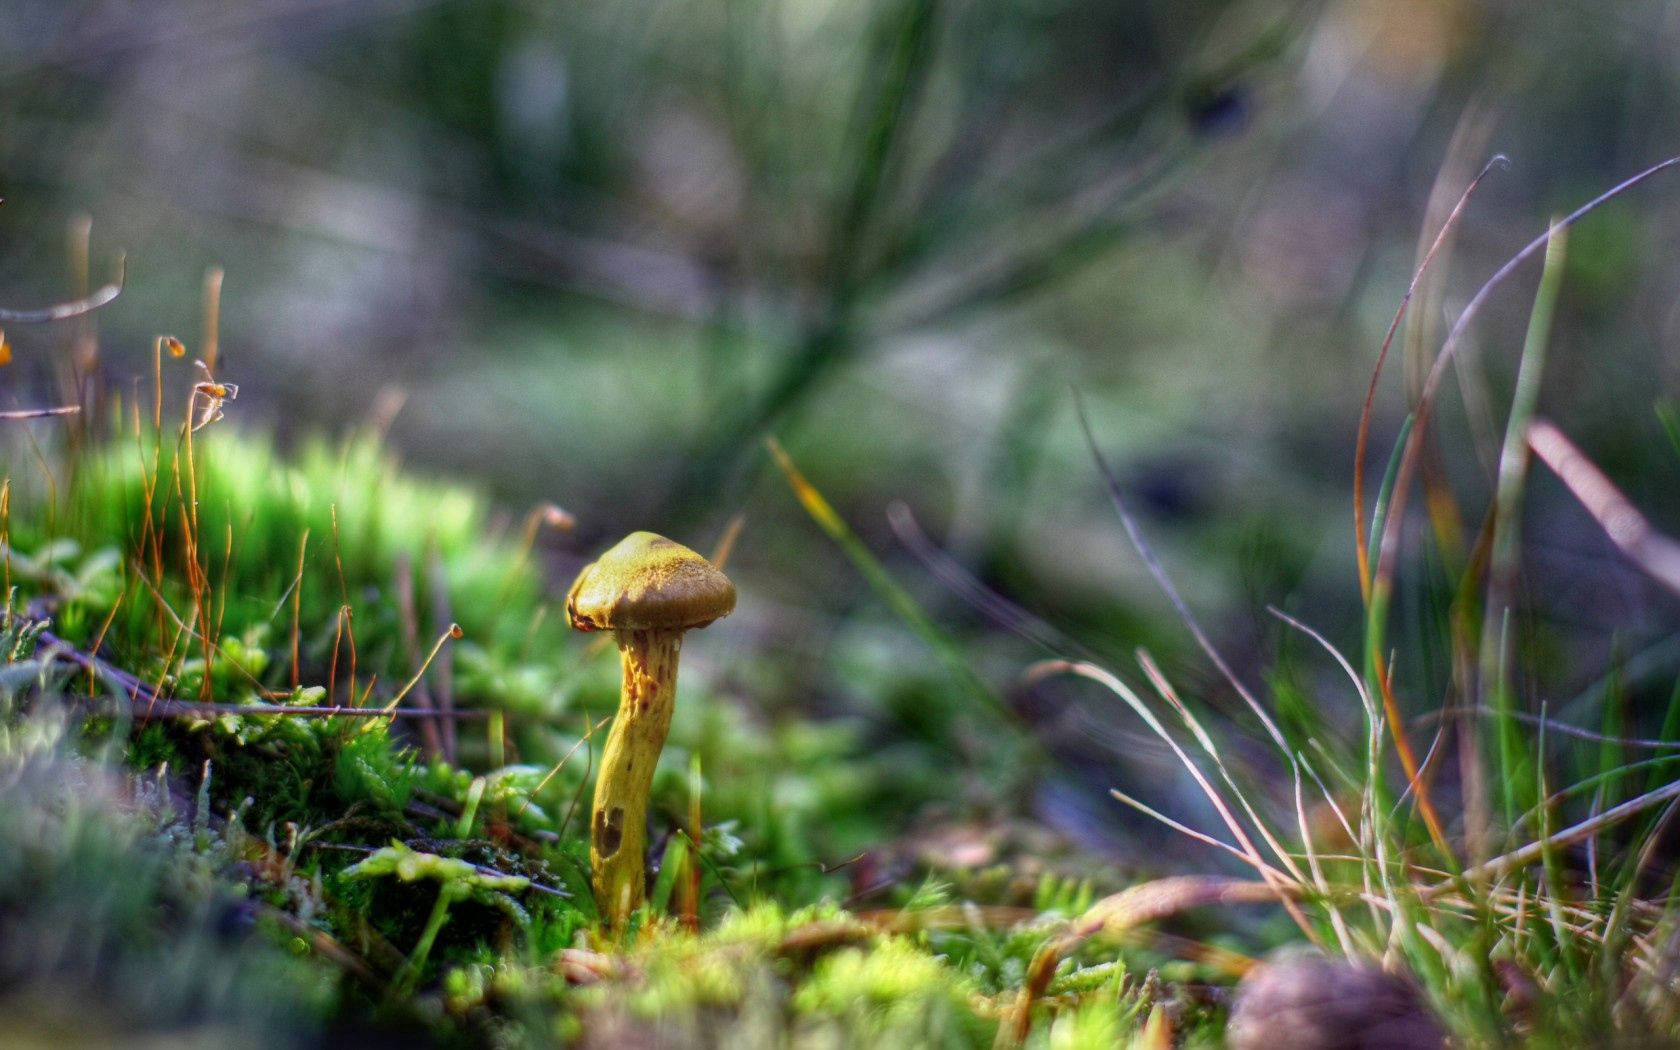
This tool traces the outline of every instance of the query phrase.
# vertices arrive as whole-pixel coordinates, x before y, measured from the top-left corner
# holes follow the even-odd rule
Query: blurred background
[[[1504,259],[1569,209],[1680,148],[1680,8],[1660,0],[0,0],[0,305],[48,303],[74,293],[77,232],[90,219],[92,281],[127,251],[125,295],[96,318],[107,381],[114,391],[149,382],[153,337],[176,333],[199,354],[204,275],[224,268],[218,376],[240,385],[230,422],[282,443],[313,433],[383,427],[409,466],[486,488],[511,521],[551,500],[577,516],[571,534],[544,534],[558,592],[582,560],[624,532],[651,527],[706,551],[743,514],[733,560],[743,611],[707,640],[708,673],[756,719],[849,719],[883,746],[918,738],[960,758],[986,723],[928,717],[967,689],[889,609],[803,512],[763,446],[774,434],[1061,770],[1033,805],[1076,836],[1111,843],[1134,819],[1104,797],[1162,757],[1135,737],[1130,715],[1078,685],[1022,689],[1026,663],[1051,651],[1090,651],[1129,673],[1146,644],[1181,689],[1222,704],[1225,692],[1129,548],[1074,417],[1075,390],[1165,566],[1251,685],[1342,708],[1355,701],[1297,637],[1264,612],[1269,603],[1352,649],[1359,637],[1350,491],[1357,417],[1384,333],[1419,254],[1466,183],[1496,151],[1510,158],[1473,200],[1448,257],[1416,300],[1379,394],[1371,470],[1385,462],[1410,394],[1448,322]],[[1573,238],[1541,409],[1588,450],[1654,520],[1680,532],[1680,463],[1653,410],[1680,395],[1680,180],[1656,181],[1584,222]],[[1534,694],[1560,705],[1626,661],[1628,689],[1680,667],[1680,605],[1627,566],[1549,478],[1537,480],[1529,511],[1527,609],[1557,650],[1539,662]],[[1439,419],[1438,465],[1469,518],[1482,515],[1537,266],[1497,297],[1474,330]],[[70,326],[13,328],[0,408],[40,404],[53,389]],[[1443,695],[1446,670],[1407,645],[1403,700],[1426,709]],[[1006,600],[978,610],[930,568],[928,550]],[[1432,567],[1406,568],[1427,604]]]

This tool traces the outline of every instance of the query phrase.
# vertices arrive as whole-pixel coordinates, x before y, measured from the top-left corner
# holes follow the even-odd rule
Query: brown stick
[[[206,717],[225,714],[330,717],[435,717],[435,713],[400,707],[389,711],[374,708],[331,706],[302,706],[254,703],[246,704],[183,700],[166,697],[145,683],[94,655],[81,651],[50,632],[43,631],[38,639],[48,658],[63,659],[119,686],[142,719]],[[454,717],[481,719],[486,713],[479,710],[464,710]]]
[[[72,404],[48,408],[0,411],[0,421],[21,420],[74,415],[81,411],[81,406]]]
[[[18,309],[0,308],[0,323],[28,324],[45,323],[73,318],[89,313],[113,301],[123,290],[126,268],[125,256],[119,253],[117,257],[117,275],[114,281],[96,290],[86,297],[37,309]]]

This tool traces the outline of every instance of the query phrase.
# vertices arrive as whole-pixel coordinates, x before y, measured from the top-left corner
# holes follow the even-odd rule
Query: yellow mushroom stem
[[[619,630],[614,632],[621,656],[622,677],[620,705],[604,748],[592,805],[590,846],[595,898],[612,931],[621,932],[644,896],[647,807],[652,778],[671,723],[682,630]]]

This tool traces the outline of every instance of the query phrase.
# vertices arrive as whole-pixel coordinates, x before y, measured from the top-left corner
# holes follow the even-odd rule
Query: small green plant
[[[398,1000],[411,992],[425,965],[438,935],[448,918],[451,905],[470,898],[501,910],[522,927],[529,926],[530,916],[514,896],[530,887],[530,880],[524,876],[485,872],[467,861],[416,851],[399,842],[393,842],[342,872],[340,877],[346,879],[366,879],[393,876],[405,884],[427,879],[438,884],[436,899],[419,937],[400,970],[391,980],[388,996]]]

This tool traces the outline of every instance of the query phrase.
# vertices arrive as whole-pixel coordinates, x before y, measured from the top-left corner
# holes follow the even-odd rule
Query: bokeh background
[[[1102,789],[1167,769],[1110,698],[1012,684],[1045,649],[1013,632],[1015,612],[966,603],[915,552],[922,539],[1038,623],[1032,630],[1130,669],[1133,648],[1146,644],[1187,694],[1228,699],[1126,542],[1073,414],[1076,391],[1165,565],[1241,674],[1353,712],[1353,699],[1264,608],[1278,604],[1350,648],[1359,636],[1350,503],[1355,427],[1378,345],[1443,210],[1495,152],[1510,158],[1473,200],[1446,261],[1423,287],[1378,398],[1372,470],[1380,470],[1427,355],[1482,279],[1560,213],[1680,148],[1680,9],[1662,1],[1133,0],[727,0],[553,4],[531,0],[0,0],[0,304],[33,306],[74,292],[77,231],[90,218],[93,280],[127,250],[127,291],[97,318],[100,358],[113,391],[149,381],[153,337],[170,332],[199,352],[204,274],[223,267],[219,376],[241,386],[228,420],[282,441],[375,425],[417,470],[471,478],[516,520],[535,503],[554,501],[579,523],[539,541],[558,590],[585,557],[630,528],[654,528],[707,550],[738,513],[746,522],[730,564],[743,589],[742,615],[720,626],[705,671],[755,719],[854,720],[883,748],[918,739],[961,773],[979,726],[949,712],[966,690],[801,511],[762,443],[773,434],[1030,732],[1045,741],[1061,772],[1030,806],[1089,842],[1119,843],[1134,822]],[[1653,411],[1680,393],[1680,181],[1669,175],[1597,214],[1575,232],[1542,404],[1663,528],[1680,532],[1680,460]],[[1631,571],[1557,485],[1542,477],[1532,492],[1523,603],[1556,648],[1535,661],[1534,698],[1567,705],[1614,669],[1633,691],[1680,666],[1680,604]],[[1439,464],[1475,527],[1486,498],[1536,269],[1528,271],[1486,311],[1440,413]],[[0,408],[50,400],[72,327],[13,328]],[[1438,702],[1447,671],[1407,645],[1410,705]],[[1428,602],[1431,566],[1417,563],[1407,602]]]

